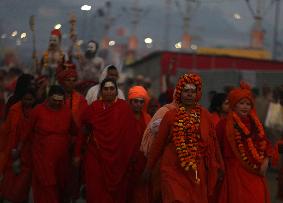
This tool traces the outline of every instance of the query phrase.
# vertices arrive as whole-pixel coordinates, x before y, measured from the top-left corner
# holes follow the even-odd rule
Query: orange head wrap
[[[186,85],[188,84],[192,84],[196,86],[197,92],[196,101],[197,103],[200,99],[202,95],[202,82],[201,78],[198,74],[192,73],[188,74],[185,74],[179,78],[179,80],[176,86],[175,91],[174,99],[178,105],[181,104],[181,93]]]
[[[128,99],[130,100],[132,99],[141,98],[145,100],[145,101],[149,101],[149,97],[147,92],[143,86],[133,86],[133,87],[129,89],[128,95]]]
[[[60,84],[62,84],[63,83],[65,79],[72,78],[76,78],[78,77],[75,64],[68,62],[61,65],[57,68],[57,79]]]
[[[140,98],[144,99],[145,101],[144,109],[142,110],[146,110],[148,104],[150,99],[148,93],[143,86],[133,86],[133,87],[129,89],[128,94],[128,98],[129,100],[133,99]]]
[[[230,103],[230,107],[233,109],[235,106],[240,100],[245,98],[250,100],[252,104],[253,107],[254,105],[254,99],[253,95],[251,91],[251,87],[246,83],[243,81],[240,82],[240,87],[238,88],[232,89],[228,95],[228,99]]]

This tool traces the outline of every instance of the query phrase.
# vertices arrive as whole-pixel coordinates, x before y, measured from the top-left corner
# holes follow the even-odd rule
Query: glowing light
[[[56,24],[54,27],[54,29],[59,29],[63,26],[60,24]]]
[[[81,10],[84,11],[90,11],[92,7],[89,5],[83,5],[82,7],[81,5]]]
[[[144,39],[144,41],[146,44],[150,44],[154,41],[150,38],[148,37]]]
[[[27,37],[27,33],[21,33],[21,34],[20,38],[23,39]]]
[[[11,35],[13,37],[15,37],[18,33],[16,30],[12,32]]]
[[[113,46],[117,43],[115,41],[109,41],[109,46]]]
[[[235,13],[233,16],[236,20],[240,20],[241,19],[241,15],[239,13]]]
[[[178,42],[175,44],[175,48],[178,49],[182,48],[182,43],[181,42]]]

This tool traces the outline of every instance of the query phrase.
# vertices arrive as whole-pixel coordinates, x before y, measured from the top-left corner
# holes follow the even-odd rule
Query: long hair
[[[25,94],[27,89],[31,87],[33,82],[34,78],[32,75],[28,74],[22,74],[17,80],[17,81],[14,93],[8,100],[5,108],[4,115],[4,120],[6,120],[8,114],[11,106],[20,101]]]

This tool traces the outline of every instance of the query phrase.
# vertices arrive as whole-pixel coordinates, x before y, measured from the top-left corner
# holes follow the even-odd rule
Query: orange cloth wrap
[[[128,99],[142,98],[146,101],[150,100],[149,99],[149,97],[147,91],[143,88],[145,87],[139,86],[135,86],[131,88],[130,87],[128,94]]]
[[[250,86],[246,83],[242,81],[239,88],[236,88],[232,90],[231,91],[228,95],[228,99],[230,103],[230,107],[233,108],[234,108],[237,103],[242,99],[246,98],[250,100],[252,104],[253,107],[254,105],[254,98],[252,94]]]
[[[128,99],[130,100],[132,99],[141,98],[145,100],[145,104],[143,110],[145,113],[147,110],[147,108],[150,98],[148,94],[147,90],[145,90],[145,88],[141,86],[133,86],[133,87],[129,89],[128,95]]]

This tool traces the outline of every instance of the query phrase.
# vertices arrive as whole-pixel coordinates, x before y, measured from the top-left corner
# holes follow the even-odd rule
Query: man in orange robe
[[[25,145],[21,151],[21,154],[17,149],[17,145],[20,141],[21,137],[21,131],[25,123],[29,116],[29,114],[33,107],[35,103],[36,99],[36,91],[32,88],[28,88],[22,96],[22,99],[11,107],[5,124],[8,141],[5,146],[4,145],[6,153],[2,154],[6,161],[3,170],[3,179],[0,185],[0,194],[1,198],[8,200],[15,203],[20,202],[28,201],[28,197],[31,184],[30,145]]]
[[[57,71],[57,79],[60,84],[64,89],[66,92],[66,105],[70,108],[72,113],[73,119],[78,129],[81,124],[81,118],[82,114],[88,105],[86,100],[81,94],[74,90],[76,81],[77,81],[78,75],[77,73],[75,64],[68,62],[61,65],[60,65]],[[69,187],[72,199],[78,199],[79,197],[81,183],[83,174],[81,169],[82,165],[82,163],[80,167],[76,167],[70,164],[70,173],[71,171],[70,178],[71,181]],[[71,157],[75,156],[74,155],[74,147],[76,136],[72,139]],[[77,133],[73,132],[73,134],[77,135]],[[71,159],[70,162],[71,164]]]
[[[138,136],[137,145],[135,151],[135,156],[131,164],[130,178],[129,182],[128,201],[132,203],[137,202],[145,203],[150,201],[149,199],[148,186],[143,184],[142,180],[141,182],[142,173],[145,167],[146,161],[144,154],[140,150],[140,146],[142,139],[143,134],[151,118],[147,111],[147,106],[149,101],[149,97],[147,91],[141,86],[135,86],[130,88],[128,94],[128,101],[135,115],[138,125],[138,129],[137,127],[139,138]]]
[[[214,193],[219,171],[222,165],[222,161],[217,144],[213,122],[209,113],[206,109],[199,105],[198,102],[201,97],[201,78],[196,74],[185,74],[179,80],[175,90],[175,100],[178,108],[170,110],[166,113],[160,124],[158,135],[152,145],[148,157],[147,165],[144,174],[144,178],[148,179],[155,164],[160,158],[160,166],[162,201],[164,203],[171,203],[175,202],[186,203],[207,203]]]
[[[58,68],[57,75],[57,79],[59,83],[64,89],[66,92],[66,102],[70,109],[71,109],[74,120],[77,126],[79,126],[80,125],[81,115],[83,113],[87,106],[87,102],[85,98],[79,93],[75,90],[75,85],[77,81],[78,77],[75,64],[68,62],[62,65]]]
[[[102,100],[96,100],[88,107],[83,115],[82,121],[84,125],[88,130],[88,138],[89,142],[86,147],[85,160],[86,200],[89,203],[126,203],[128,180],[128,174],[130,163],[134,155],[134,150],[136,149],[138,137],[137,127],[138,127],[132,110],[126,101],[117,98],[118,92],[117,83],[113,80],[108,78],[101,82],[100,87],[102,95]],[[75,157],[74,162],[78,162],[79,160],[82,145],[86,142],[87,137],[86,133],[81,132],[79,137],[76,152],[77,157]]]
[[[141,129],[141,134],[139,142],[141,142],[142,136],[143,133],[145,129],[151,118],[149,114],[147,112],[147,107],[150,99],[146,90],[141,86],[135,86],[131,88],[130,87],[128,94],[128,101],[135,115],[136,119],[140,122],[141,126],[140,131]]]
[[[31,112],[31,116],[29,120],[29,123],[26,128],[24,134],[29,135],[26,139],[32,140],[32,184],[33,198],[35,203],[62,203],[68,201],[68,197],[66,193],[66,187],[68,184],[69,179],[68,175],[70,174],[68,171],[70,158],[69,152],[71,133],[76,131],[76,129],[73,130],[74,125],[70,109],[64,104],[65,92],[60,86],[51,86],[47,99],[44,103],[39,105]]]

